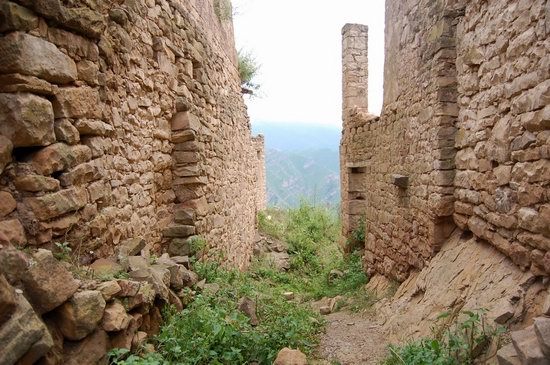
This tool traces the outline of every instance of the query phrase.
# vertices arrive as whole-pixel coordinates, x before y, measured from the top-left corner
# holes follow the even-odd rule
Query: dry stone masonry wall
[[[457,139],[455,220],[461,228],[470,230],[493,245],[524,269],[530,268],[537,274],[550,274],[550,111],[550,2],[542,0],[528,1],[493,1],[486,3],[467,3],[464,16],[457,27],[458,52],[457,67],[459,86],[459,113]]]
[[[341,146],[342,176],[342,208],[344,234],[349,235],[362,218],[366,222],[365,264],[368,269],[402,281],[413,271],[421,270],[446,240],[455,227],[472,231],[479,238],[491,243],[523,269],[530,268],[538,274],[550,274],[549,231],[550,225],[548,187],[550,180],[548,107],[549,99],[550,2],[546,0],[528,1],[497,0],[485,2],[416,0],[407,2],[388,0],[386,4],[386,58],[384,81],[384,107],[381,117],[368,115],[364,100],[349,102],[346,97],[357,85],[344,82],[344,128]],[[343,47],[344,80],[349,69],[366,68],[366,58],[350,58]]]
[[[454,27],[454,14],[445,12],[441,3],[432,1],[402,2],[388,1],[386,12],[386,58],[384,88],[384,109],[380,118],[368,114],[359,108],[357,112],[345,115],[342,148],[351,185],[342,187],[344,202],[351,190],[360,189],[363,201],[353,201],[348,210],[355,216],[363,217],[366,223],[366,265],[372,270],[403,280],[411,269],[421,269],[452,231],[453,195],[454,124],[456,116],[456,80],[454,68],[455,51],[453,39]]]
[[[103,1],[57,0],[16,0],[0,2],[0,230],[12,245],[50,247],[53,242],[69,242],[83,263],[114,254],[120,242],[136,237],[144,238],[153,250],[162,251],[169,248],[177,254],[186,249],[186,237],[197,234],[204,236],[213,249],[224,261],[242,268],[246,266],[252,253],[256,214],[265,193],[265,185],[259,186],[263,164],[263,145],[250,137],[250,126],[240,88],[231,21],[218,19],[212,1],[182,0]]]

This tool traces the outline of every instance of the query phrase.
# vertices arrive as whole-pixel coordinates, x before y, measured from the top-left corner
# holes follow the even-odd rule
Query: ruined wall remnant
[[[158,252],[169,248],[177,254],[189,236],[199,234],[204,236],[217,253],[222,253],[226,262],[245,268],[251,255],[258,196],[264,188],[258,187],[259,147],[251,138],[249,121],[240,91],[231,21],[217,19],[212,1],[183,0],[171,1],[70,1],[3,1],[0,5],[0,184],[0,229],[14,246],[48,246],[55,242],[68,241],[84,262],[113,254],[121,241],[141,236]]]
[[[366,223],[365,264],[368,269],[402,281],[412,272],[422,269],[446,240],[455,226],[472,231],[477,237],[491,243],[521,267],[545,275],[550,273],[549,232],[550,223],[548,190],[550,165],[548,152],[549,56],[550,43],[547,0],[538,0],[533,2],[499,1],[481,3],[416,0],[412,2],[388,0],[386,4],[386,36],[384,82],[384,108],[380,118],[371,116],[364,110],[349,114],[349,104],[344,100],[344,129],[341,147],[343,167],[342,188],[344,233],[348,234],[355,218],[364,215]],[[357,59],[347,59],[344,48],[344,72],[357,66]],[[360,201],[352,195],[360,191]],[[353,178],[361,182],[354,185]]]
[[[390,1],[387,6],[385,98],[384,110],[380,118],[359,113],[352,117],[345,118],[342,146],[350,163],[361,164],[350,169],[349,176],[361,174],[363,194],[363,209],[357,203],[348,208],[350,213],[363,214],[366,222],[366,264],[372,269],[403,280],[411,269],[421,269],[452,231],[454,137],[454,123],[456,115],[454,62],[453,18],[432,1],[425,1],[414,6]],[[419,12],[428,13],[430,17],[420,16]]]

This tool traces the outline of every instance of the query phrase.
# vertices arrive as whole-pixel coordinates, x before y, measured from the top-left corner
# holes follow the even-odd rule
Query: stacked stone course
[[[457,139],[455,220],[461,229],[468,229],[481,238],[491,243],[523,269],[531,269],[535,274],[550,275],[550,41],[550,3],[542,0],[528,1],[499,1],[492,4],[466,4],[465,13],[457,28],[458,51],[457,66],[459,86],[459,110]]]
[[[484,2],[418,0],[405,2],[388,0],[386,4],[386,60],[384,75],[384,107],[381,117],[368,115],[365,100],[349,102],[348,91],[362,86],[344,82],[344,127],[341,145],[343,230],[347,237],[363,218],[366,224],[365,265],[368,269],[402,281],[413,271],[421,270],[446,240],[455,227],[471,231],[478,237],[492,244],[521,267],[543,275],[550,275],[548,187],[549,182],[548,129],[550,24],[550,4],[547,0],[527,1],[499,0]],[[343,58],[345,81],[347,70],[366,68],[366,58],[349,58],[344,43]],[[344,42],[352,33],[347,25],[344,29]],[[362,84],[366,98],[366,79]]]
[[[259,196],[266,187],[258,186],[263,160],[262,147],[250,136],[250,125],[241,93],[231,21],[217,19],[212,1],[178,0],[141,1],[16,0],[0,2],[0,227],[11,245],[51,247],[54,242],[69,242],[82,261],[87,262],[114,254],[119,243],[128,238],[143,237],[155,251],[166,251],[173,240],[179,243],[194,234],[204,236],[212,249],[229,264],[244,268],[251,258]]]

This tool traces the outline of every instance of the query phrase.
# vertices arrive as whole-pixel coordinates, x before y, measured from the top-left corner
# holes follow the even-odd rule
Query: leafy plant
[[[285,226],[286,222],[283,221],[282,216],[284,216],[283,212],[276,209],[270,209],[258,213],[258,225],[259,231],[267,235],[278,239],[282,239],[284,234]]]
[[[366,231],[365,218],[361,217],[358,223],[358,225],[355,229],[351,231],[350,235],[346,241],[346,251],[351,252],[358,248],[364,247],[364,243],[366,238]]]
[[[56,242],[55,245],[57,250],[58,251],[54,253],[54,257],[59,260],[64,261],[70,261],[71,257],[71,254],[72,250],[68,242],[64,241],[66,242]]]
[[[219,21],[222,22],[227,21],[232,19],[233,15],[233,9],[232,4],[230,0],[214,0],[214,11]]]
[[[141,355],[131,354],[129,350],[120,348],[116,348],[111,350],[108,354],[109,360],[109,365],[156,365],[163,364],[164,360],[161,355],[155,352]]]
[[[480,309],[476,311],[464,311],[465,320],[461,321],[442,332],[434,331],[434,337],[430,338],[424,338],[417,341],[410,342],[402,346],[388,346],[389,354],[383,362],[384,365],[422,365],[426,364],[447,365],[458,365],[473,364],[475,359],[484,353],[492,339],[501,335],[504,330],[500,327],[494,328],[486,323],[485,316],[486,310]],[[437,318],[440,319],[447,318],[451,313],[444,313]]]
[[[189,238],[188,241],[190,248],[191,253],[195,254],[196,253],[205,250],[207,246],[207,242],[206,239],[199,235],[196,235]]]
[[[253,82],[253,79],[256,77],[260,67],[252,53],[240,49],[237,54],[238,60],[238,69],[242,88],[244,89],[245,93],[252,94],[260,88],[259,84]]]

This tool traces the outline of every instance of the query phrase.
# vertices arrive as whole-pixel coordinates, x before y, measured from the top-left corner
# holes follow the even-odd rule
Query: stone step
[[[518,355],[521,365],[550,365],[550,359],[545,357],[540,347],[538,338],[533,325],[523,330],[512,332],[511,336],[512,338],[512,343]]]

